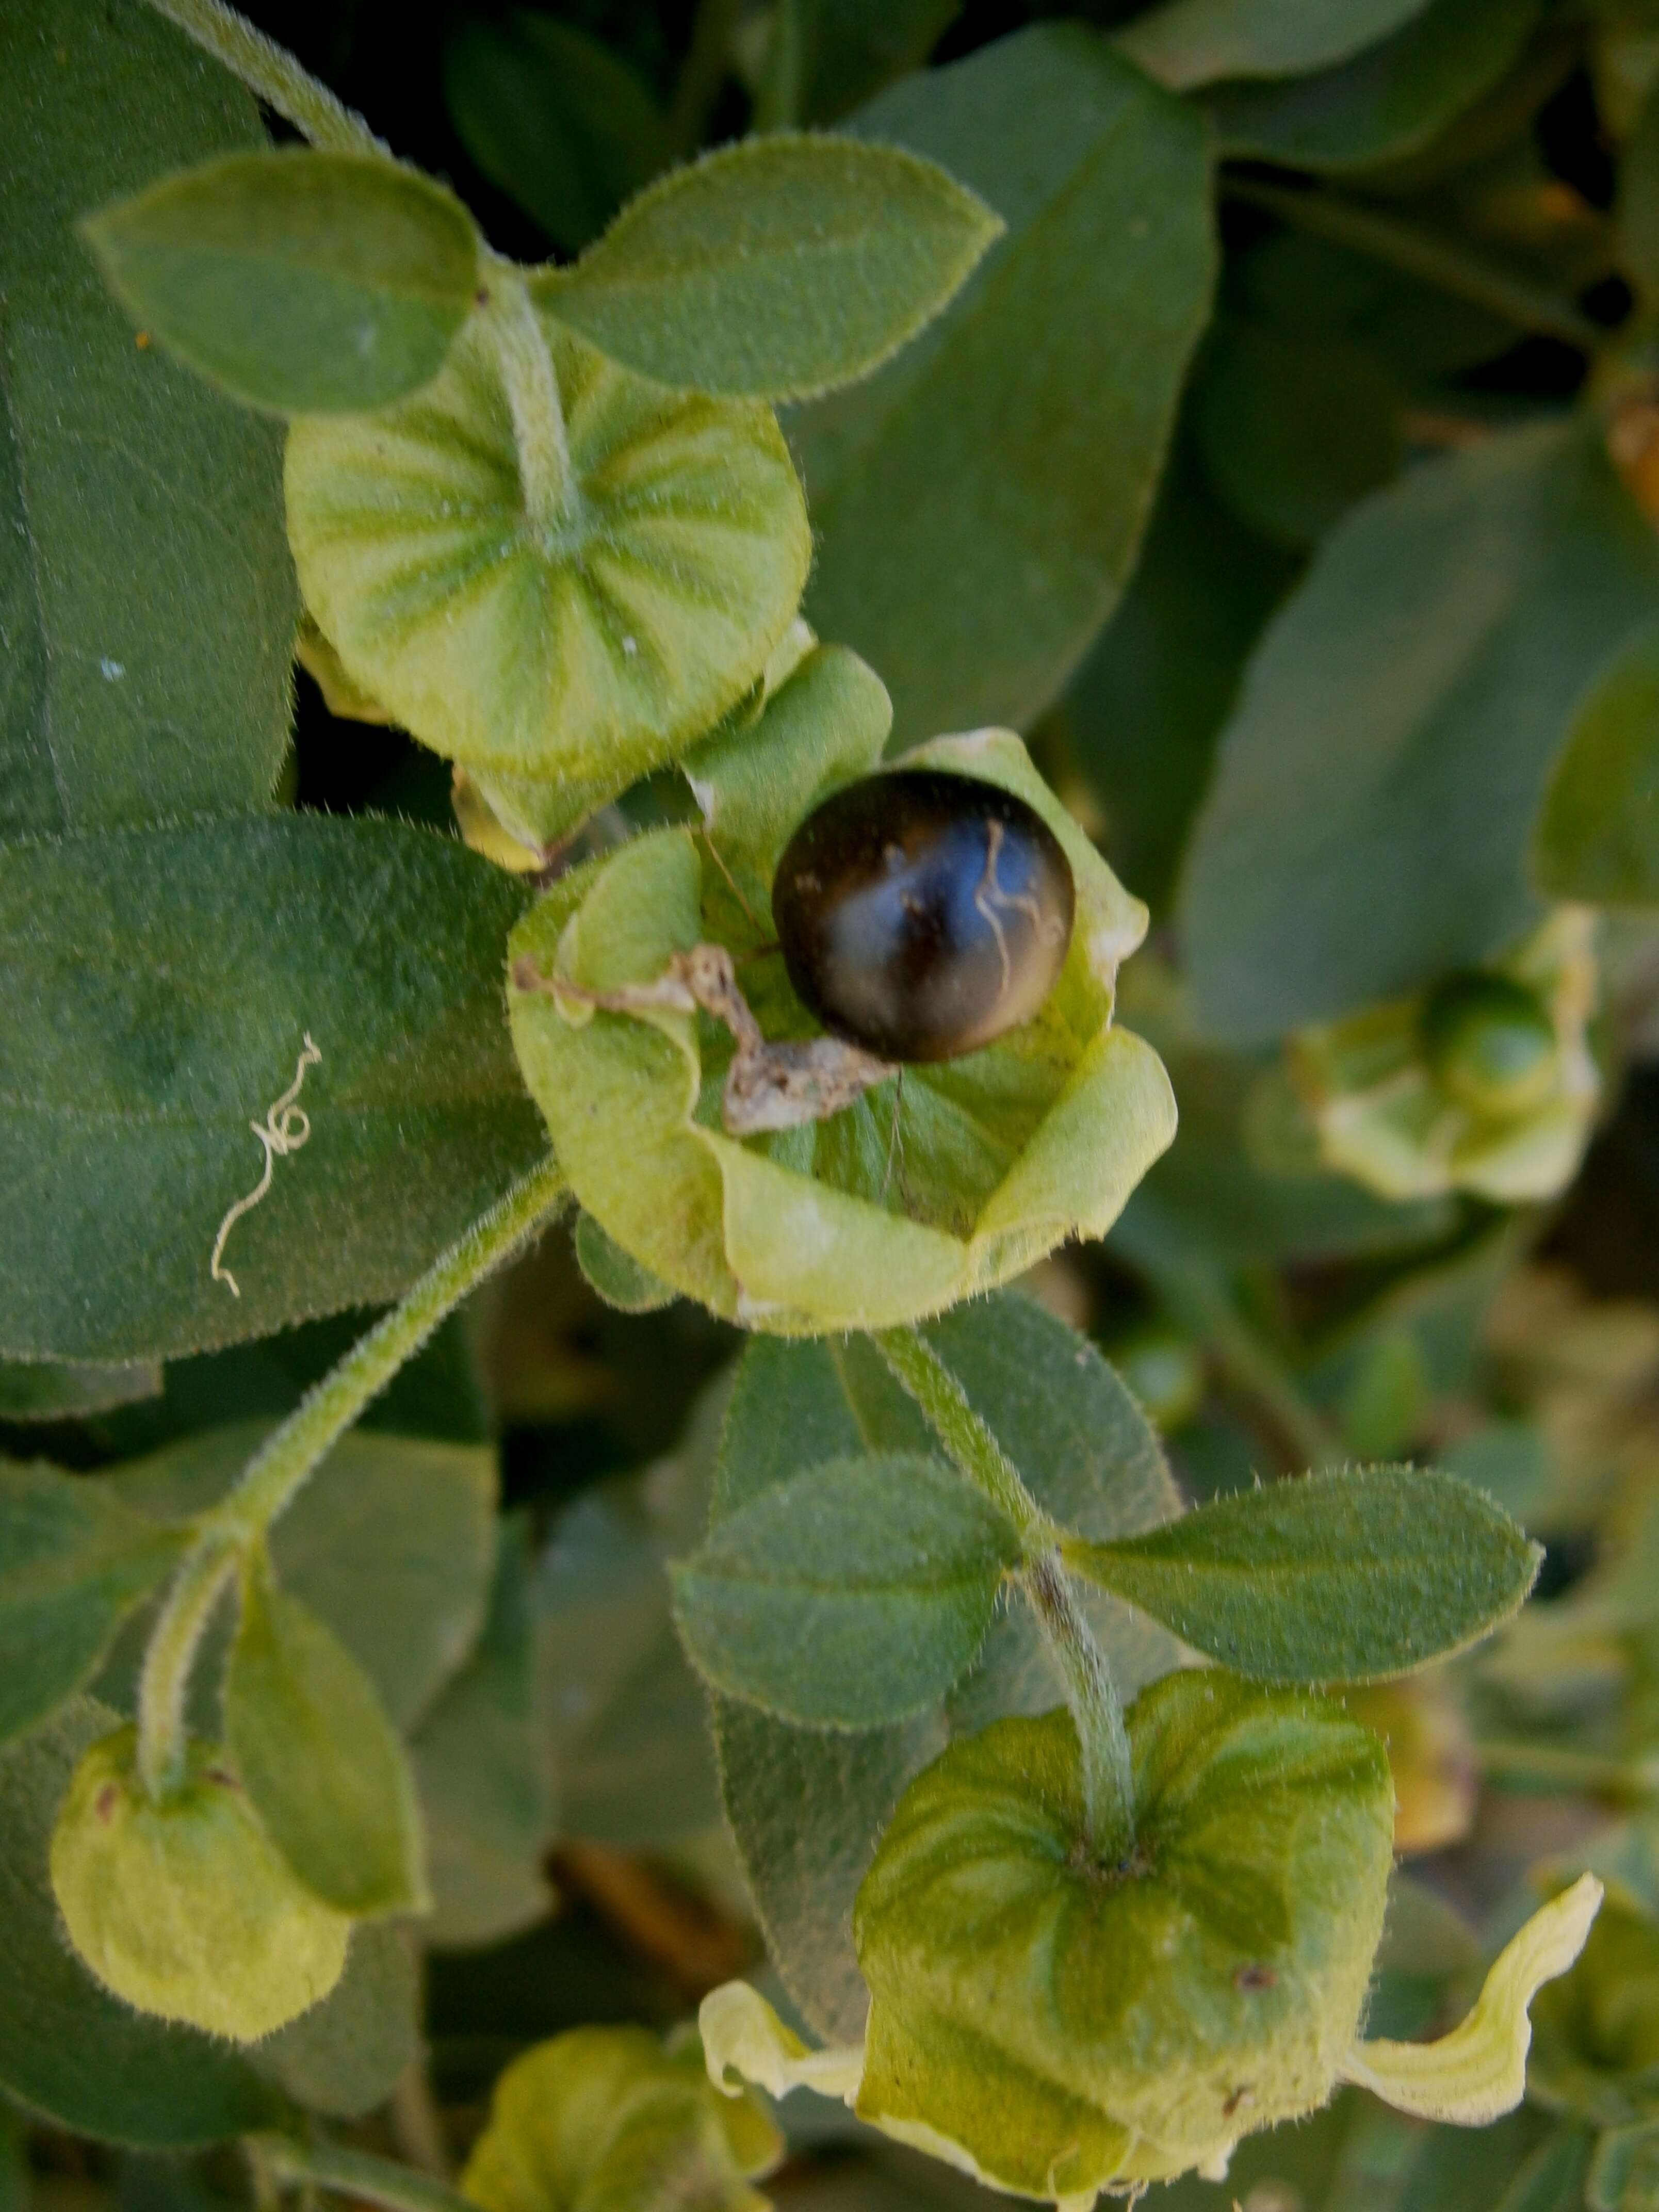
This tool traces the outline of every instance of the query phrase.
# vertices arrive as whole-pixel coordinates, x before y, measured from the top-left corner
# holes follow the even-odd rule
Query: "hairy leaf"
[[[615,358],[657,381],[738,397],[803,398],[862,377],[915,334],[951,297],[1004,227],[999,216],[935,163],[893,147],[817,135],[769,135],[715,153],[672,173],[630,204],[572,270],[550,273],[538,288],[544,306]]]
[[[85,1749],[119,1724],[117,1714],[83,1698],[27,1740],[0,1753],[0,2087],[25,2107],[62,2127],[107,2141],[148,2147],[188,2146],[222,2140],[279,2121],[283,2101],[226,2042],[142,2014],[105,1991],[64,1942],[48,1869],[50,1838],[73,1771]]]
[[[1206,101],[1225,151],[1317,170],[1340,171],[1398,160],[1425,146],[1503,76],[1521,52],[1541,12],[1540,0],[1431,0],[1389,36],[1336,66],[1281,82],[1221,85]]]
[[[262,1557],[243,1576],[240,1617],[223,1685],[226,1741],[239,1776],[276,1846],[307,1888],[342,1911],[360,1915],[424,1910],[427,1901],[419,1821],[410,1771],[389,1717],[368,1679],[340,1641],[299,1599],[276,1587]]]
[[[399,1727],[415,1724],[467,1655],[483,1624],[493,1565],[496,1478],[493,1450],[356,1429],[342,1437],[275,1528],[270,1550],[280,1580],[345,1645]],[[156,1517],[172,1520],[205,1510],[222,1497],[267,1433],[261,1425],[247,1423],[210,1431],[122,1466],[106,1479],[121,1499]],[[114,1700],[117,1685],[111,1680],[100,1691]],[[200,1673],[210,1680],[216,1668],[205,1659]]]
[[[1423,9],[1427,0],[1162,0],[1116,34],[1117,46],[1155,78],[1174,89],[1183,90],[1224,78],[1291,76],[1339,62],[1399,29]]]
[[[462,18],[443,48],[444,94],[458,133],[482,173],[517,202],[562,252],[577,252],[595,237],[620,205],[670,159],[671,143],[665,118],[648,90],[624,62],[586,33],[539,10],[514,8],[499,19],[472,15]]]
[[[1323,544],[1308,577],[1271,624],[1249,669],[1187,859],[1183,927],[1198,1018],[1217,1037],[1250,1043],[1419,988],[1495,951],[1534,921],[1539,910],[1522,873],[1526,844],[1549,764],[1584,686],[1659,591],[1659,541],[1620,486],[1590,427],[1572,423],[1516,429],[1418,471],[1356,508]]]
[[[1062,1548],[1070,1565],[1164,1622],[1188,1642],[1250,1679],[1291,1682],[1366,1680],[1403,1672],[1470,1644],[1517,1609],[1531,1588],[1541,1553],[1492,1501],[1456,1478],[1402,1466],[1322,1473],[1220,1498],[1158,1530],[1101,1545],[1071,1540]]]
[[[896,1723],[940,1697],[970,1665],[988,1631],[1003,1576],[1019,1557],[1018,1535],[955,1471],[934,1458],[876,1453],[810,1468],[717,1522],[702,1548],[672,1571],[676,1623],[696,1664],[714,1687],[802,1724],[860,1728]]]
[[[117,1360],[165,1356],[265,1333],[307,1315],[393,1296],[545,1149],[507,1048],[501,1003],[501,947],[526,896],[512,881],[456,844],[399,823],[306,816],[212,821],[21,845],[0,851],[0,997],[9,1012],[0,1036],[0,1212],[9,1225],[0,1307],[0,1346],[12,1355]],[[270,1148],[253,1133],[290,1090],[307,1036],[320,1054],[292,1103],[308,1125],[278,1116],[289,1147],[274,1158],[267,1194],[231,1224],[221,1256],[240,1295],[210,1269],[226,1213],[259,1185]]]
[[[280,413],[354,411],[376,408],[425,384],[435,374],[479,288],[479,239],[467,211],[445,189],[417,173],[376,157],[294,149],[227,156],[174,174],[92,216],[82,226],[109,283],[136,320],[193,368],[246,404]]]
[[[1596,905],[1650,907],[1659,903],[1659,621],[1641,624],[1616,651],[1577,707],[1547,790],[1534,842],[1534,869],[1540,885],[1550,896]]]
[[[106,292],[73,226],[88,210],[188,161],[262,142],[252,100],[149,9],[9,0],[0,28],[0,836],[169,817],[190,811],[263,805],[276,783],[290,723],[290,659],[297,607],[283,523],[279,434],[143,343]]]
[[[125,1617],[182,1555],[185,1533],[162,1529],[127,1507],[99,1478],[73,1476],[41,1462],[20,1466],[0,1462],[0,1743],[31,1729],[91,1680]]]
[[[849,128],[936,160],[981,195],[1008,227],[958,299],[928,331],[870,382],[791,418],[819,544],[806,610],[817,629],[861,651],[890,688],[902,738],[998,722],[1023,728],[1053,696],[1120,594],[1134,556],[1188,360],[1207,307],[1212,267],[1206,148],[1197,121],[1079,25],[1041,25],[895,87],[859,113]]]
[[[0,1361],[0,1421],[15,1422],[74,1419],[154,1398],[162,1390],[162,1375],[159,1365],[146,1361],[120,1364]]]
[[[544,1917],[551,1899],[539,1864],[550,1838],[553,1818],[544,1712],[538,1692],[537,1628],[525,1516],[515,1513],[499,1524],[495,1575],[489,1616],[477,1648],[423,1720],[410,1747],[426,1829],[433,1910],[422,1924],[422,1941],[439,1948],[495,1942]]]
[[[368,1923],[354,1929],[343,1975],[328,1996],[248,2051],[256,2071],[311,2110],[343,2118],[356,2118],[384,2102],[421,2049],[419,1983],[410,1948],[399,1930]]]

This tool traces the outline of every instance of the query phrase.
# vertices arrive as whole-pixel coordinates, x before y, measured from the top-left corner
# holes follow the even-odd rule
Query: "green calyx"
[[[258,2041],[327,1996],[343,1970],[351,1923],[304,1889],[276,1849],[216,1747],[193,1744],[180,1787],[158,1802],[147,1796],[136,1768],[137,1731],[129,1726],[91,1746],[76,1771],[52,1838],[50,1862],[52,1887],[75,1949],[102,1984],[136,2008],[245,2043]]]
[[[1014,735],[996,730],[935,740],[904,757],[1004,785],[1036,806],[1061,840],[1075,878],[1078,916],[1065,969],[1039,1015],[983,1051],[880,1082],[838,1113],[775,1134],[737,1138],[721,1125],[720,1092],[733,1046],[714,1021],[666,1008],[598,1012],[578,996],[655,982],[677,954],[710,942],[730,951],[741,990],[769,1042],[818,1034],[787,983],[769,912],[773,870],[795,824],[830,791],[878,766],[891,719],[886,693],[872,671],[844,647],[818,647],[774,668],[770,690],[684,762],[704,825],[642,836],[558,881],[516,930],[509,945],[510,1012],[519,1060],[578,1199],[617,1247],[666,1285],[747,1325],[787,1334],[905,1323],[1009,1279],[1070,1236],[1103,1234],[1174,1131],[1174,1103],[1162,1065],[1147,1046],[1111,1024],[1115,968],[1145,933],[1146,918],[1042,781]]]
[[[1596,993],[1593,915],[1586,908],[1562,907],[1498,963],[1481,971],[1455,974],[1425,994],[1377,1006],[1295,1036],[1290,1061],[1326,1164],[1396,1203],[1464,1190],[1498,1203],[1518,1204],[1553,1197],[1571,1180],[1587,1142],[1601,1085],[1587,1036]]]
[[[1085,1845],[1078,1744],[1067,1714],[1005,1721],[951,1747],[905,1792],[858,1895],[854,1929],[872,2003],[858,2112],[974,2170],[1000,2188],[1038,2198],[1087,2198],[1109,2183],[1168,2178],[1194,2166],[1218,2170],[1240,2136],[1316,2108],[1329,2094],[1354,2039],[1381,1929],[1391,1853],[1392,1791],[1386,1754],[1376,1735],[1318,1697],[1260,1689],[1218,1671],[1179,1671],[1146,1690],[1127,1715],[1134,1769],[1136,1841],[1125,1863],[1094,1864]]]
[[[499,273],[489,307],[471,317],[434,381],[410,398],[369,415],[300,417],[290,428],[285,471],[289,535],[307,604],[347,676],[418,738],[483,779],[500,777],[544,840],[696,741],[751,689],[794,614],[811,554],[804,497],[775,419],[764,404],[668,390],[627,371],[534,309],[515,276]]]
[[[710,2083],[696,2033],[680,2031],[665,2045],[641,2027],[577,2028],[535,2046],[507,2068],[495,2085],[488,2125],[475,2146],[462,2179],[463,2193],[485,2212],[632,2212],[641,2204],[688,2204],[702,2212],[760,2212],[766,2201],[747,2185],[777,2165],[784,2151],[781,2136],[752,2094],[724,2097]]]
[[[1437,1078],[1452,1095],[1475,1113],[1504,1115],[1524,1111],[1546,1094],[1553,1076],[1558,1042],[1549,1012],[1535,993],[1516,979],[1495,972],[1454,975],[1431,993],[1421,1012],[1423,1046]]]

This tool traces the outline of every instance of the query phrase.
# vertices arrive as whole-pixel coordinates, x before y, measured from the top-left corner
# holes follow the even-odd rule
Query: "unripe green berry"
[[[1329,2095],[1353,2041],[1381,1929],[1391,1855],[1393,1787],[1380,1741],[1323,1698],[1253,1686],[1216,1670],[1176,1672],[1146,1691],[1127,1717],[1134,1763],[1136,1842],[1125,1864],[1098,1863],[1085,1837],[1078,1742],[1068,1713],[1004,1721],[945,1751],[902,1797],[856,1900],[855,1937],[872,2002],[858,2109],[862,2116],[948,2155],[964,2152],[984,2179],[1019,2193],[1060,2198],[1219,2163],[1243,2134],[1316,2109]]]
[[[1432,1070],[1447,1091],[1474,1114],[1505,1116],[1526,1111],[1547,1093],[1556,1073],[1557,1039],[1549,1013],[1534,993],[1513,978],[1493,973],[1449,976],[1430,994],[1420,1018],[1424,1047]]]
[[[53,1834],[50,1861],[52,1887],[74,1947],[95,1977],[117,1996],[141,2010],[243,2042],[256,2042],[328,1995],[343,1969],[351,1922],[305,1890],[281,1856],[215,1746],[193,1744],[181,1786],[161,1801],[150,1798],[137,1770],[137,1732],[130,1725],[91,1746],[76,1769]]]
[[[1607,2124],[1623,2124],[1648,2115],[1659,2072],[1659,1923],[1630,1895],[1610,1893],[1572,1969],[1540,1991],[1533,2006],[1534,2046],[1528,2069],[1528,2089],[1537,2099],[1555,2109],[1580,2112]]]

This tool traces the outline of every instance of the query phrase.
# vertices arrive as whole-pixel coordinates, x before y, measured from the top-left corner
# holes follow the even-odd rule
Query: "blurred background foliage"
[[[1511,1205],[1456,1187],[1394,1200],[1326,1165],[1280,1041],[1496,952],[1542,909],[1524,881],[1544,774],[1582,721],[1579,703],[1659,591],[1659,409],[1649,346],[1659,287],[1659,9],[1639,0],[1428,0],[1313,65],[1190,82],[1180,94],[1218,149],[1218,283],[1161,470],[1157,420],[1123,453],[1121,362],[1152,341],[1111,325],[1111,288],[1065,260],[1036,288],[1054,386],[1075,414],[1097,392],[1097,474],[1069,504],[1038,482],[1032,510],[1085,584],[1046,595],[1021,652],[941,674],[937,649],[887,650],[915,610],[866,599],[860,560],[905,456],[878,449],[845,497],[830,407],[792,416],[821,538],[808,611],[880,667],[913,736],[938,699],[1024,722],[1042,767],[1155,917],[1152,944],[1124,971],[1121,1011],[1171,1068],[1182,1130],[1107,1243],[1047,1261],[1026,1287],[1107,1352],[1155,1419],[1189,1499],[1346,1457],[1431,1461],[1491,1491],[1547,1547],[1537,1601],[1489,1647],[1354,1702],[1390,1739],[1402,1862],[1370,2018],[1373,2033],[1415,2034],[1454,2018],[1540,1884],[1593,1865],[1613,1899],[1582,1966],[1542,2003],[1528,2107],[1482,2135],[1421,2129],[1346,2091],[1313,2123],[1246,2142],[1227,2185],[1177,2184],[1170,2212],[1642,2212],[1659,2203],[1659,743],[1652,692],[1625,694],[1626,750],[1594,787],[1642,830],[1613,896],[1597,895],[1585,838],[1559,840],[1533,879],[1601,906],[1591,1050],[1603,1080],[1582,1168],[1565,1188]],[[662,1561],[694,1541],[734,1332],[685,1304],[632,1315],[601,1302],[562,1229],[450,1323],[367,1417],[357,1485],[319,1486],[284,1528],[285,1572],[403,1696],[432,1844],[436,1905],[417,1959],[428,2063],[416,2062],[415,1982],[360,2137],[436,2172],[455,2171],[504,2063],[579,2022],[680,2021],[704,1990],[763,1955],[720,1810],[702,1693],[672,1633]],[[555,10],[371,0],[259,0],[249,9],[403,153],[455,185],[502,251],[573,255],[663,166],[750,129],[922,112],[907,72],[981,56],[1052,15],[1110,32],[1144,11],[987,0],[569,0]],[[178,1491],[215,1478],[180,1450],[224,1425],[279,1418],[362,1329],[357,1312],[158,1370],[0,1367],[0,1449]],[[0,2208],[204,2208],[245,2199],[238,2159],[127,2154],[0,2106]],[[302,673],[290,797],[297,807],[453,824],[448,767],[392,730],[337,720]],[[798,2212],[966,2204],[971,2185],[831,2115],[788,2112],[792,2155],[769,2190]],[[1018,165],[1040,110],[977,150],[988,179]],[[1030,428],[981,462],[1018,505]],[[496,1536],[468,1505],[492,1451],[504,1510]],[[430,1463],[398,1447],[376,1471],[376,1436],[429,1440]],[[623,803],[641,821],[677,803],[653,786]],[[137,1646],[126,1641],[103,1687],[118,1703]]]

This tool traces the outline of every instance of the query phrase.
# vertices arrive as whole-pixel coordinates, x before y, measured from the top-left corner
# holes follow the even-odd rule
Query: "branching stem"
[[[1034,1607],[1061,1674],[1080,1744],[1087,1842],[1099,1863],[1113,1866],[1127,1857],[1133,1844],[1133,1783],[1129,1748],[1121,1703],[1105,1657],[1079,1606],[1054,1545],[1060,1532],[1037,1504],[1000,1443],[970,1405],[958,1381],[917,1330],[903,1327],[878,1333],[874,1339],[891,1372],[920,1407],[954,1464],[1018,1529],[1028,1557],[1015,1579]]]
[[[1478,307],[1521,328],[1593,353],[1605,343],[1607,334],[1559,295],[1491,263],[1460,244],[1323,189],[1297,188],[1230,173],[1222,179],[1224,197],[1275,216],[1293,228],[1378,259],[1412,276]]]
[[[577,491],[558,384],[545,335],[522,276],[506,261],[493,256],[489,265],[489,317],[511,412],[526,518],[532,533],[544,537],[568,520],[576,505]]]
[[[390,149],[371,131],[366,123],[282,47],[222,0],[149,0],[149,3],[232,72],[265,105],[292,125],[319,150],[392,159]]]
[[[191,1663],[223,1583],[293,1499],[328,1451],[461,1299],[552,1218],[566,1197],[565,1180],[550,1156],[517,1184],[435,1262],[398,1304],[357,1343],[264,1442],[228,1495],[199,1520],[196,1541],[174,1580],[147,1647],[139,1699],[139,1765],[151,1795],[165,1795],[182,1775],[185,1747],[185,1699]]]

